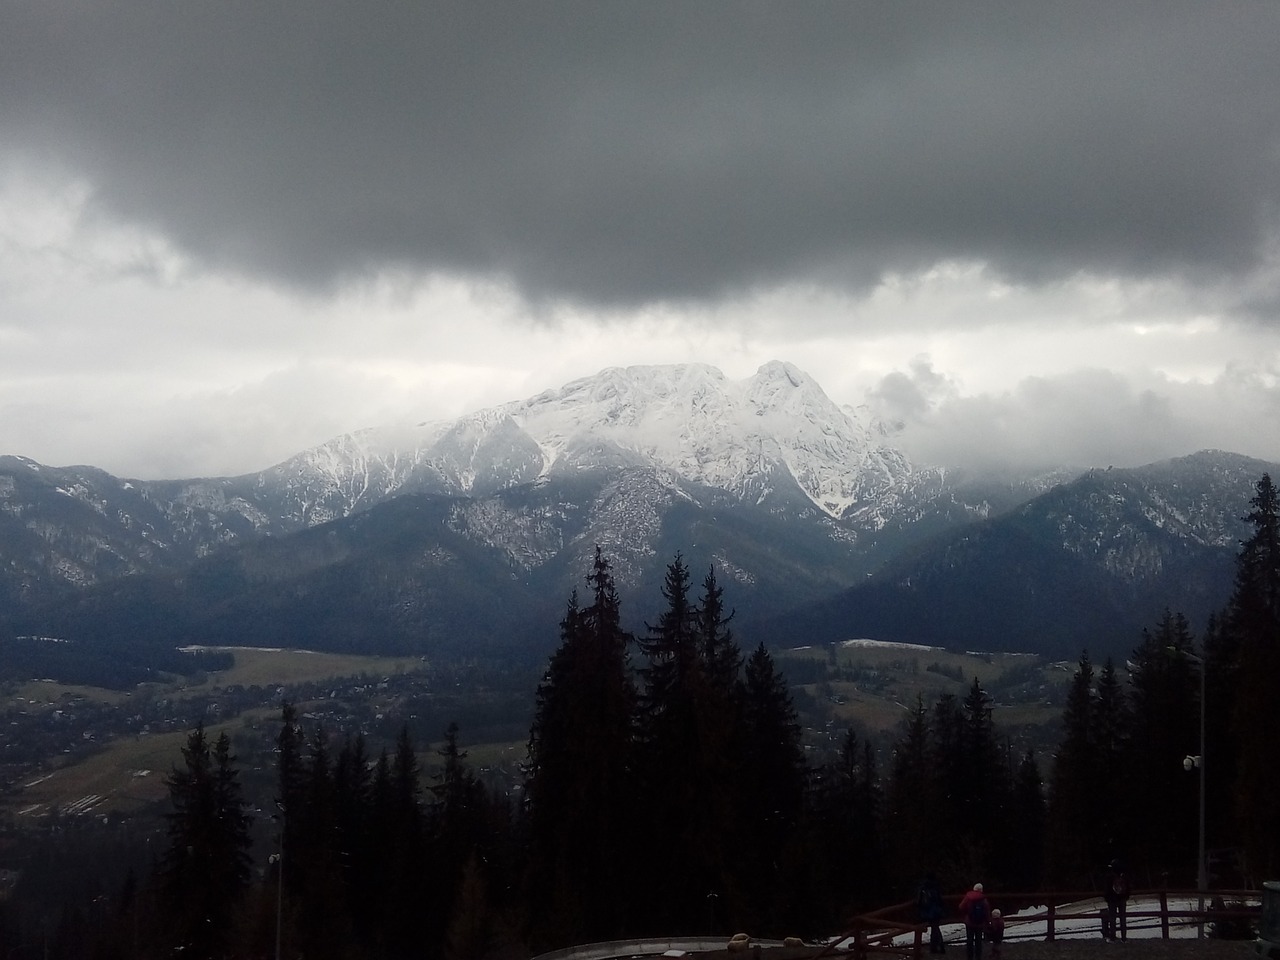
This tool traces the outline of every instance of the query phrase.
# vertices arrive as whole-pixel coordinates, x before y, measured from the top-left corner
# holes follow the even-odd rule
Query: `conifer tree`
[[[733,881],[730,875],[731,850],[739,831],[739,805],[735,789],[738,772],[750,759],[740,751],[741,742],[736,734],[742,711],[741,681],[742,655],[729,626],[734,614],[725,612],[723,594],[712,569],[707,570],[694,616],[699,669],[693,674],[693,704],[695,756],[693,806],[687,821],[693,862],[689,895],[691,904],[720,902]],[[707,923],[715,922],[713,909]]]
[[[486,844],[486,798],[483,786],[465,764],[467,753],[458,746],[459,728],[455,721],[446,728],[444,744],[438,752],[443,762],[440,772],[434,775],[430,791],[433,797],[429,813],[429,854],[432,866],[426,886],[433,909],[424,927],[428,942],[443,941],[456,912],[455,902],[464,879],[464,869],[472,861],[477,872]],[[473,878],[484,889],[484,877]]]
[[[1132,725],[1126,694],[1112,659],[1108,656],[1098,677],[1093,705],[1092,737],[1095,772],[1091,779],[1094,787],[1096,822],[1095,836],[1098,844],[1094,863],[1102,863],[1104,859],[1121,850],[1124,837],[1129,836],[1135,828],[1135,816],[1142,816],[1133,803],[1127,802],[1125,794],[1125,758],[1129,748],[1128,742]]]
[[[363,734],[346,738],[333,767],[333,789],[342,871],[349,912],[357,939],[365,943],[373,942],[376,921],[372,899],[377,889],[376,875],[381,866],[373,835],[373,783]]]
[[[629,678],[628,636],[621,628],[620,606],[609,563],[598,547],[588,580],[593,602],[582,610],[574,593],[561,624],[561,641],[538,688],[528,750],[525,787],[531,859],[527,890],[537,946],[548,946],[615,937],[627,927],[632,893],[635,778],[631,747],[635,694]]]
[[[825,906],[828,924],[840,924],[851,906],[869,906],[884,885],[882,814],[883,800],[878,779],[874,746],[870,741],[859,742],[855,729],[849,727],[842,738],[837,759],[817,769],[810,779],[809,802],[810,812],[817,834],[810,842],[809,854],[825,864],[826,885],[836,898]]]
[[[692,933],[705,914],[703,898],[721,884],[716,838],[723,824],[710,816],[709,793],[721,786],[712,782],[708,762],[720,719],[711,710],[712,681],[708,670],[707,653],[721,657],[722,619],[715,607],[721,600],[712,578],[712,606],[704,633],[701,612],[690,599],[690,574],[679,553],[666,569],[662,592],[665,605],[639,645],[647,660],[639,671],[642,683],[639,700],[638,761],[640,805],[654,834],[664,842],[649,845],[642,865],[643,887],[648,893],[644,911],[653,929]],[[670,850],[681,850],[683,870],[671,872],[668,859]]]
[[[425,829],[421,798],[420,770],[413,742],[407,724],[401,727],[389,766],[387,782],[388,800],[383,827],[386,846],[385,935],[390,953],[402,953],[421,950],[422,907],[424,903]]]
[[[308,795],[308,784],[304,757],[305,739],[298,721],[296,709],[290,702],[284,701],[281,712],[281,728],[276,740],[277,770],[277,795],[274,800],[283,813],[283,845],[291,857],[304,850],[307,831],[305,817]],[[286,872],[286,883],[296,883],[295,879],[292,872]]]
[[[1280,740],[1275,733],[1280,727],[1280,696],[1276,696],[1280,675],[1280,498],[1269,474],[1264,474],[1257,484],[1248,519],[1254,533],[1243,543],[1237,562],[1235,585],[1227,615],[1227,625],[1238,656],[1237,688],[1233,721],[1236,744],[1236,813],[1244,841],[1248,869],[1256,876],[1273,876],[1280,867],[1280,831],[1275,818],[1276,799],[1280,794]],[[1207,767],[1207,776],[1216,776],[1214,766]]]
[[[443,951],[444,960],[481,960],[489,954],[493,947],[496,922],[490,905],[485,878],[477,855],[473,850],[462,868],[458,892],[450,916]]]
[[[1007,766],[1002,762],[1000,746],[996,737],[991,699],[976,676],[962,705],[964,720],[964,748],[969,777],[965,780],[966,795],[962,797],[965,823],[981,837],[992,837],[996,832],[993,828],[1003,820],[1007,799],[1008,775]]]
[[[942,851],[945,825],[941,823],[936,799],[938,776],[935,766],[935,752],[930,738],[929,713],[922,696],[918,696],[915,706],[903,725],[903,731],[893,749],[886,801],[885,828],[888,848],[892,851],[890,866],[898,886],[910,888],[927,872],[941,873]]]
[[[1097,816],[1096,791],[1096,769],[1094,675],[1091,661],[1086,650],[1081,656],[1067,692],[1062,718],[1062,735],[1053,759],[1049,813],[1051,819],[1050,868],[1056,881],[1069,886],[1083,885],[1099,863],[1100,852],[1097,848],[1095,826]]]
[[[1174,882],[1193,883],[1195,879],[1198,803],[1198,779],[1184,771],[1184,758],[1198,751],[1198,680],[1193,662],[1178,653],[1192,651],[1191,631],[1183,615],[1166,612],[1154,630],[1144,629],[1141,643],[1134,649],[1130,663],[1131,735],[1124,755],[1125,793],[1129,804],[1141,803],[1141,816],[1135,816],[1133,830],[1117,842],[1133,845],[1131,856],[1121,849],[1110,851],[1108,857],[1118,855],[1129,861],[1134,875],[1143,870],[1152,881],[1168,870]]]
[[[1003,834],[1006,845],[1005,867],[1003,873],[1005,884],[1014,891],[1039,891],[1043,878],[1043,855],[1045,847],[1047,810],[1041,774],[1033,754],[1028,750],[1018,764],[1013,785],[1010,815]]]
[[[293,943],[304,956],[319,955],[327,952],[340,954],[351,937],[351,922],[347,913],[342,871],[344,852],[339,828],[332,769],[329,758],[327,735],[318,724],[308,742],[305,801],[301,809],[290,810],[292,820],[299,822],[302,842],[291,854],[292,869],[285,874],[294,877],[298,893],[295,906],[297,927],[293,932]]]
[[[749,657],[745,666],[741,734],[753,760],[742,769],[741,818],[745,835],[740,843],[739,882],[744,892],[746,915],[759,921],[778,923],[782,918],[770,915],[771,896],[776,887],[783,850],[797,821],[803,799],[806,773],[799,721],[784,679],[763,643]]]
[[[712,567],[704,578],[695,616],[695,628],[700,658],[708,683],[716,695],[729,700],[739,678],[742,666],[742,657],[729,625],[734,616],[734,612],[725,613],[723,590],[719,586]]]
[[[175,767],[166,781],[172,810],[168,815],[169,846],[160,868],[161,892],[170,944],[184,956],[210,958],[221,956],[231,944],[236,908],[249,882],[249,819],[226,733],[220,735],[211,750],[202,723],[190,735],[182,751],[183,767]]]
[[[964,716],[960,703],[952,693],[942,693],[934,704],[929,719],[930,780],[928,786],[928,794],[936,830],[935,857],[941,857],[945,871],[959,877],[971,876],[979,867],[969,847],[970,831],[964,817],[964,801],[967,796],[966,782],[970,775],[966,760]]]
[[[385,747],[380,751],[371,776],[368,824],[369,860],[376,865],[364,902],[366,915],[357,915],[357,924],[371,935],[371,940],[380,956],[388,951],[391,938],[390,933],[393,922],[388,917],[394,887],[402,880],[394,874],[413,865],[404,858],[403,846],[398,842],[390,755]]]

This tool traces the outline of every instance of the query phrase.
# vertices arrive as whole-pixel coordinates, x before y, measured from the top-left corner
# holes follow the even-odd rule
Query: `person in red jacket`
[[[959,914],[965,925],[966,935],[966,960],[981,960],[982,952],[983,934],[989,918],[989,909],[982,883],[975,883],[972,889],[964,894],[959,903]]]

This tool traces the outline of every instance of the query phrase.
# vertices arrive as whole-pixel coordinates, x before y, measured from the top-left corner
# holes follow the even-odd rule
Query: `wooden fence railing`
[[[1134,890],[1124,914],[1122,931],[1150,936],[1157,927],[1161,938],[1169,938],[1171,928],[1190,926],[1204,927],[1213,924],[1250,923],[1260,915],[1261,892],[1256,890],[1216,890],[1203,894],[1195,890]],[[1033,940],[1053,941],[1060,936],[1101,936],[1104,905],[1096,891],[1051,891],[1039,893],[987,894],[991,907],[1001,910],[1006,922],[1004,941]],[[884,907],[851,919],[848,930],[815,958],[834,953],[835,943],[849,943],[848,949],[860,960],[879,953],[919,959],[927,948],[929,926],[918,921],[914,900]],[[943,927],[961,922],[955,910],[959,897],[946,898],[948,912],[943,919]],[[1028,908],[1049,903],[1039,911]]]

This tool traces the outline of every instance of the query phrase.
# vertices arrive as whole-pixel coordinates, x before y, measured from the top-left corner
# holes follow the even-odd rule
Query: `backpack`
[[[979,898],[970,905],[967,921],[970,926],[980,927],[986,923],[988,912],[988,904],[985,898]]]
[[[1122,872],[1114,875],[1112,883],[1112,891],[1116,897],[1126,900],[1130,893],[1128,879],[1126,874]]]

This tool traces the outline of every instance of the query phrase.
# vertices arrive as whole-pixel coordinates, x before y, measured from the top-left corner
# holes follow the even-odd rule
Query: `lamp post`
[[[1198,769],[1199,779],[1198,858],[1197,879],[1197,890],[1199,894],[1199,911],[1202,917],[1199,934],[1203,937],[1203,918],[1205,894],[1208,888],[1206,850],[1206,785],[1205,770],[1206,748],[1206,667],[1203,658],[1183,648],[1169,647],[1168,652],[1172,657],[1186,659],[1197,666],[1199,674],[1200,699],[1199,734],[1199,756],[1186,756],[1183,762],[1184,767],[1188,772],[1194,768]]]
[[[280,812],[277,818],[273,815],[273,819],[278,819],[280,824],[279,844],[278,853],[272,857],[277,867],[277,894],[275,940],[275,960],[280,960],[281,956],[282,915],[283,877],[286,819],[287,813],[285,805],[277,799],[276,805]]]
[[[1195,763],[1199,773],[1198,867],[1197,878],[1197,888],[1201,896],[1201,910],[1203,910],[1203,895],[1208,889],[1206,852],[1206,776],[1205,772],[1206,736],[1206,672],[1204,660],[1199,656],[1185,651],[1184,656],[1198,667],[1200,682],[1200,707],[1199,730],[1200,752]]]

